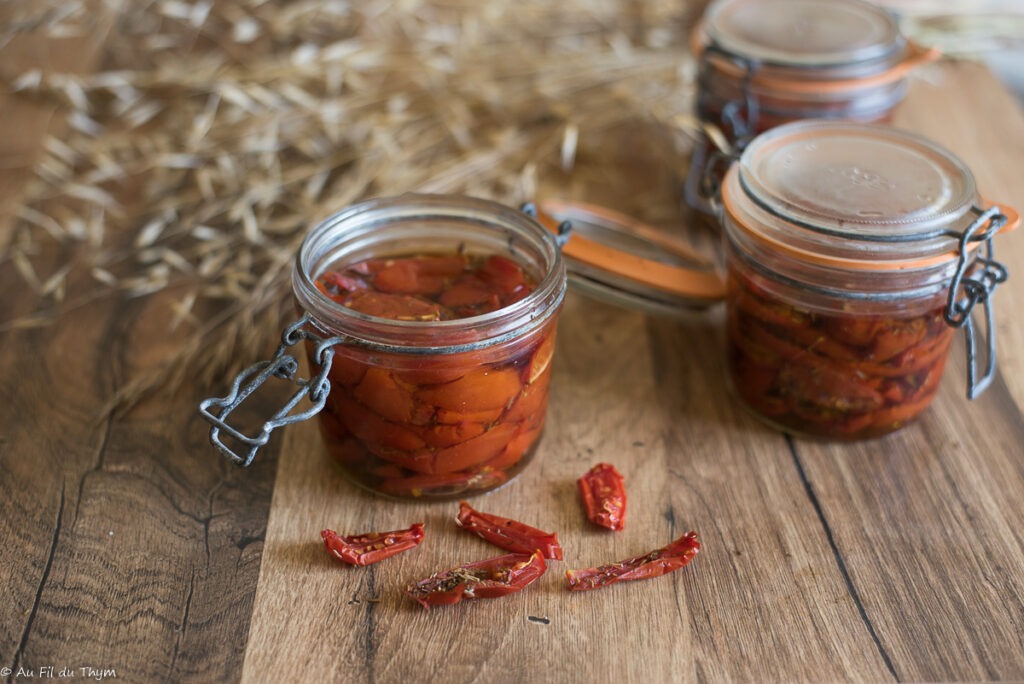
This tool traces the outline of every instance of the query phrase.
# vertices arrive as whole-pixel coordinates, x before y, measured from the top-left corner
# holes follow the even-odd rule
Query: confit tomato
[[[756,278],[732,273],[729,278],[727,331],[729,371],[734,389],[745,403],[770,422],[790,432],[839,439],[860,439],[889,433],[917,417],[930,404],[938,388],[954,331],[944,320],[945,299],[939,296],[929,310],[903,316],[870,315],[858,312],[821,312],[785,303],[761,286]]]
[[[332,388],[321,416],[321,429],[331,455],[357,484],[397,497],[456,498],[491,489],[509,480],[523,468],[536,449],[546,414],[551,361],[555,340],[555,316],[505,347],[432,354],[409,354],[364,350],[355,345],[337,345],[329,377]],[[427,325],[488,314],[519,301],[535,289],[536,281],[513,259],[498,255],[415,254],[369,259],[321,273],[316,287],[341,306],[375,317]]]

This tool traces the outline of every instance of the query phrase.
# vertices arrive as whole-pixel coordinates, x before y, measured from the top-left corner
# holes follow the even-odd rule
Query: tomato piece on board
[[[624,479],[614,466],[606,463],[599,463],[577,480],[578,487],[588,519],[595,524],[616,531],[624,529],[626,506],[626,494],[624,486]]]
[[[537,550],[547,559],[562,560],[563,552],[555,533],[549,533],[515,520],[475,510],[466,502],[462,500],[456,521],[460,527],[505,550],[517,553],[532,553]]]
[[[546,570],[546,565],[540,550],[530,554],[510,554],[459,566],[418,581],[408,586],[407,594],[427,609],[433,606],[450,605],[466,599],[496,598],[520,591],[543,575]]]
[[[610,585],[618,582],[645,579],[660,576],[684,567],[695,557],[701,547],[696,533],[691,531],[666,546],[642,555],[598,567],[579,570],[570,570],[566,571],[567,589],[575,591],[590,590]]]
[[[421,543],[424,537],[424,524],[416,523],[407,529],[384,532],[375,532],[358,535],[342,536],[329,529],[323,530],[321,534],[327,551],[340,560],[348,564],[364,566],[372,564],[413,548]]]

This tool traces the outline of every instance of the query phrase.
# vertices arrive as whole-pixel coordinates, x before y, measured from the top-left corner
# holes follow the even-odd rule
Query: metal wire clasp
[[[564,220],[557,226],[557,232],[555,239],[557,245],[561,250],[568,241],[571,235],[572,229],[572,223],[568,220]],[[538,208],[534,202],[525,202],[520,207],[520,211],[534,220],[539,220]]]
[[[719,218],[721,214],[721,190],[722,182],[729,166],[739,160],[740,152],[720,149],[709,150],[707,143],[699,143],[695,147],[691,161],[691,165],[684,186],[684,198],[688,206],[706,215]]]
[[[994,259],[993,237],[1007,222],[1007,216],[994,206],[984,211],[976,207],[972,210],[979,215],[958,238],[958,263],[950,285],[947,303],[944,313],[945,320],[950,326],[965,329],[968,382],[967,387],[967,398],[973,399],[980,395],[989,385],[994,377],[996,364],[996,332],[991,307],[991,297],[997,285],[1007,280],[1008,272],[1005,266]],[[978,332],[975,328],[971,312],[978,302],[983,306],[985,323],[984,342],[987,351],[984,374],[979,378],[977,353],[978,341]],[[969,242],[984,242],[985,255],[969,259],[968,246]]]
[[[736,150],[741,151],[755,135],[760,114],[758,101],[753,91],[753,81],[761,65],[756,61],[730,52],[713,43],[705,47],[701,55],[698,70],[698,92],[697,109],[699,117],[706,122],[716,115],[711,106],[712,81],[715,77],[712,61],[715,57],[725,60],[736,66],[742,73],[740,98],[736,100],[729,100],[717,114],[719,121],[730,130],[726,131]]]
[[[345,340],[339,337],[323,338],[303,328],[311,321],[308,313],[287,327],[282,335],[282,342],[271,360],[258,362],[243,371],[235,378],[227,396],[207,398],[200,403],[199,412],[211,424],[210,441],[224,456],[237,465],[245,468],[251,464],[258,449],[268,442],[271,432],[276,428],[305,420],[315,415],[324,407],[330,388],[328,377],[334,354],[333,346]],[[254,437],[246,436],[226,422],[229,415],[272,376],[291,381],[299,388],[279,410],[264,424],[260,433]],[[295,377],[299,366],[297,358],[286,351],[304,339],[316,343],[313,359],[319,370],[308,380]],[[244,455],[234,452],[222,439],[221,431],[250,448]],[[306,410],[292,414],[293,409],[306,397],[312,405]],[[219,414],[213,411],[220,408]]]
[[[720,198],[721,182],[729,166],[738,159],[755,134],[759,113],[758,101],[752,90],[752,81],[759,67],[757,62],[731,53],[713,44],[707,46],[702,53],[699,64],[697,113],[705,128],[704,136],[695,146],[684,188],[684,198],[689,206],[706,215],[718,217],[720,213]],[[716,115],[711,106],[711,89],[714,76],[712,58],[717,56],[737,66],[742,71],[741,99],[728,101]],[[711,121],[716,118],[721,126]],[[711,128],[715,135],[708,135]]]

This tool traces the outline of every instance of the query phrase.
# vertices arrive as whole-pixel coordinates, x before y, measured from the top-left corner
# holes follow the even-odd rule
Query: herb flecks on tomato
[[[454,604],[466,599],[496,598],[520,591],[541,577],[546,570],[543,554],[538,551],[531,554],[510,554],[463,565],[438,573],[409,585],[405,592],[426,609],[435,606]]]
[[[647,579],[660,576],[684,567],[696,556],[701,547],[696,533],[691,531],[666,546],[647,553],[620,561],[591,568],[566,571],[567,589],[575,591],[582,591],[600,588],[620,582]]]
[[[626,495],[623,476],[611,464],[599,463],[578,479],[577,484],[587,518],[594,524],[616,531],[622,531],[625,525],[626,503]]]
[[[562,560],[563,556],[562,548],[555,533],[549,533],[515,520],[476,510],[466,502],[462,500],[456,522],[460,527],[505,550],[518,553],[532,553],[539,550],[546,559]]]
[[[325,529],[321,533],[326,549],[331,555],[347,564],[365,566],[375,563],[418,546],[424,538],[424,524],[416,523],[407,529],[384,532],[376,532],[347,536],[340,535],[329,529]]]

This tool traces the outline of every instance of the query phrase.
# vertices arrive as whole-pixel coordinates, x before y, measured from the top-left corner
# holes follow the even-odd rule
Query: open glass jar
[[[707,195],[716,189],[702,191],[698,185],[716,147],[735,154],[756,135],[784,123],[804,119],[838,119],[865,122],[888,122],[907,91],[907,76],[913,68],[939,57],[936,50],[923,48],[904,38],[892,14],[863,0],[717,0],[710,5],[693,37],[693,50],[699,60],[697,114],[705,129],[717,132],[718,140],[702,139],[693,156],[686,200],[697,209],[707,209]]]
[[[970,170],[954,155],[917,135],[879,125],[805,121],[785,125],[756,137],[725,176],[722,198],[728,280],[726,301],[729,377],[736,395],[758,416],[786,432],[840,439],[857,439],[889,433],[914,419],[931,403],[939,385],[955,327],[967,329],[968,395],[973,398],[991,380],[995,359],[995,342],[990,305],[991,291],[1008,276],[1004,267],[992,259],[992,236],[1017,224],[1016,214],[1006,208],[984,207]],[[978,335],[970,313],[976,303],[984,308],[985,336]],[[985,372],[978,372],[977,348],[984,339]]]
[[[489,201],[457,196],[407,195],[355,204],[313,228],[303,241],[293,270],[292,289],[301,318],[287,330],[274,361],[257,364],[237,379],[229,397],[207,400],[200,409],[214,425],[210,439],[232,460],[246,466],[274,428],[317,413],[328,452],[352,481],[373,491],[397,497],[448,498],[468,496],[500,486],[520,472],[533,458],[544,426],[558,314],[566,287],[566,274],[556,237],[525,213]],[[274,375],[294,380],[301,388],[255,439],[247,437],[226,424],[227,415],[266,379]],[[304,341],[314,377],[296,381],[297,361],[287,350]],[[237,454],[221,439],[222,432],[248,447],[248,454]],[[306,398],[314,406],[296,415],[292,410]]]

